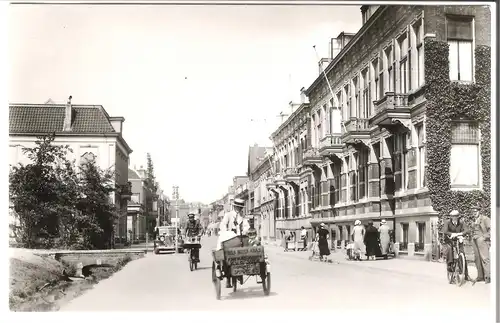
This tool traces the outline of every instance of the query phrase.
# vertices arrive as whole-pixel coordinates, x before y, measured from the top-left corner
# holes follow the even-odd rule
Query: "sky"
[[[10,74],[8,97],[10,103],[44,103],[50,98],[57,103],[65,103],[70,94],[74,104],[101,104],[110,115],[124,117],[123,136],[133,151],[130,157],[130,168],[146,166],[146,152],[151,154],[155,169],[155,175],[166,195],[171,196],[173,184],[179,186],[180,198],[194,202],[211,203],[226,194],[234,176],[245,175],[247,171],[248,151],[250,145],[272,146],[269,137],[281,122],[280,112],[289,113],[289,101],[300,102],[300,89],[309,87],[319,74],[318,60],[312,46],[316,45],[320,57],[327,57],[329,40],[342,32],[357,32],[361,26],[360,6],[314,5],[205,6],[33,5],[10,5],[8,26]]]

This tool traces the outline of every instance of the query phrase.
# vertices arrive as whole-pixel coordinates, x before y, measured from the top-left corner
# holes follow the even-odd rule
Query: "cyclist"
[[[195,214],[191,213],[189,214],[188,215],[188,219],[189,219],[186,225],[185,234],[187,237],[200,236],[201,234],[201,226],[200,222],[195,219]],[[194,248],[190,251],[192,252],[194,257],[199,261],[199,248]]]
[[[453,261],[454,263],[453,254],[453,238],[457,237],[461,233],[464,235],[468,234],[468,229],[464,222],[461,221],[461,217],[459,211],[454,210],[449,213],[450,220],[445,223],[443,229],[444,237],[444,241],[447,246],[446,255],[446,260],[448,271],[451,272],[453,271]],[[465,272],[465,276],[467,280],[469,280],[467,267],[466,265]]]

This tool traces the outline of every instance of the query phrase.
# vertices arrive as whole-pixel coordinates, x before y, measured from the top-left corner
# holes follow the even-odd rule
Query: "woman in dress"
[[[385,219],[382,219],[381,224],[378,230],[379,231],[379,235],[381,248],[382,255],[386,258],[388,257],[390,244],[390,229]]]
[[[321,223],[320,227],[317,233],[318,247],[319,247],[320,255],[320,259],[326,261],[328,256],[330,255],[330,252],[328,244],[329,235],[329,231],[325,228],[325,224]]]
[[[364,244],[365,228],[361,225],[361,221],[360,220],[356,220],[355,222],[355,226],[351,234],[352,235],[353,245],[354,243],[353,248],[354,258],[358,260],[361,260],[360,254],[364,253]]]

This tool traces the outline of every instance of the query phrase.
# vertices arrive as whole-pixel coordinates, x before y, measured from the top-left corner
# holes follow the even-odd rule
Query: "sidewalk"
[[[400,258],[394,258],[386,260],[352,261],[346,259],[346,254],[344,250],[337,250],[334,252],[332,251],[329,257],[333,262],[333,264],[339,264],[355,266],[374,270],[378,270],[398,274],[424,277],[429,279],[446,281],[446,272],[445,265],[442,263],[419,260],[415,260]],[[304,261],[309,261],[309,257],[312,255],[312,251],[292,251],[284,252],[284,249],[280,246],[270,243],[264,247],[272,253],[282,256],[306,260]],[[477,277],[477,272],[474,266],[469,266],[469,273],[472,278]]]

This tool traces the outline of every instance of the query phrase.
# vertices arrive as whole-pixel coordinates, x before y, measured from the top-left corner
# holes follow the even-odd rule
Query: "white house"
[[[21,163],[25,164],[31,161],[23,154],[22,147],[35,147],[36,137],[55,132],[54,144],[69,145],[74,152],[67,157],[79,164],[88,159],[94,159],[101,168],[114,170],[116,175],[116,182],[120,187],[120,194],[114,192],[111,197],[123,215],[118,221],[115,231],[115,241],[126,238],[127,229],[126,227],[127,201],[131,196],[128,175],[129,155],[133,152],[123,137],[123,117],[110,117],[101,105],[75,105],[71,103],[71,96],[66,104],[55,104],[51,102],[44,104],[9,104],[9,145],[10,165]]]

